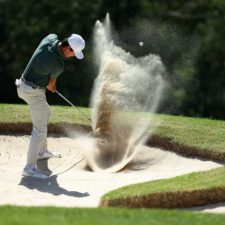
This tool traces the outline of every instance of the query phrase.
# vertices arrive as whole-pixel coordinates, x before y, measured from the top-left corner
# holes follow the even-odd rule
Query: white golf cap
[[[70,46],[73,50],[76,57],[76,58],[81,59],[85,58],[84,57],[82,50],[85,48],[85,43],[84,39],[79,35],[77,34],[73,34],[69,37],[68,38],[68,42]]]

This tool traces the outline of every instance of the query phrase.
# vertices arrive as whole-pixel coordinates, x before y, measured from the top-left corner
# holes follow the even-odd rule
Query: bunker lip
[[[145,144],[146,146],[158,148],[163,148],[161,149],[172,151],[184,156],[191,157],[197,157],[201,159],[207,159],[218,162],[223,163],[225,162],[225,154],[212,151],[208,151],[207,149],[199,149],[195,147],[185,145],[181,143],[178,143],[170,138],[152,134],[148,139]],[[48,128],[48,134],[51,136],[62,136],[67,137],[70,130],[76,130],[84,134],[92,133],[92,129],[90,125],[64,123],[60,123],[56,124],[52,123],[49,123]],[[32,124],[28,122],[24,123],[25,122],[17,123],[8,123],[0,122],[0,135],[30,135],[32,128]]]
[[[126,185],[153,180],[172,177],[195,171],[201,171],[219,167],[222,165],[208,161],[203,161],[196,159],[185,158],[171,152],[149,147],[143,146],[139,158],[135,158],[136,162],[125,170],[118,173],[112,173],[92,172],[86,168],[86,162],[82,159],[82,155],[79,150],[79,146],[84,144],[79,137],[75,138],[63,137],[59,135],[56,137],[48,137],[49,150],[58,150],[62,155],[62,159],[52,159],[48,161],[40,161],[39,165],[46,170],[49,169],[52,174],[50,178],[45,180],[40,180],[29,178],[22,178],[21,174],[26,158],[27,146],[29,142],[29,135],[23,135],[14,136],[6,135],[0,135],[0,164],[1,166],[0,175],[5,178],[1,184],[0,193],[1,197],[0,202],[1,205],[9,204],[14,205],[39,206],[52,206],[75,207],[98,207],[101,196],[110,191]]]

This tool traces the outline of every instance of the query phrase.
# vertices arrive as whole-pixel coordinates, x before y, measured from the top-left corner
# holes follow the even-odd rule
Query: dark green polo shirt
[[[24,78],[28,81],[32,82],[37,85],[41,87],[46,87],[48,84],[49,78],[56,78],[63,72],[64,68],[64,60],[65,58],[60,50],[58,45],[59,41],[57,35],[55,34],[49,34],[48,36],[43,39],[35,51],[30,60],[23,74]]]

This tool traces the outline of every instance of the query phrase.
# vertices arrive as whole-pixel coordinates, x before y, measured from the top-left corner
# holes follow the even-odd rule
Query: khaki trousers
[[[20,80],[18,85],[17,86],[17,90],[18,96],[22,99],[28,104],[31,115],[32,123],[32,131],[28,150],[27,157],[27,165],[35,166],[37,162],[39,153],[45,151],[47,148],[47,126],[51,112],[48,104],[46,98],[45,89],[34,89]]]

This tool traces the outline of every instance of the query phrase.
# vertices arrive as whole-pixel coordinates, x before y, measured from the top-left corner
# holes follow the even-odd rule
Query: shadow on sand
[[[89,193],[85,192],[83,193],[75,191],[69,191],[59,186],[58,182],[57,181],[57,175],[53,175],[46,179],[39,179],[31,177],[23,177],[20,182],[19,185],[21,185],[26,187],[29,189],[35,189],[41,192],[49,193],[55,195],[65,195],[73,197],[77,197],[82,198],[80,197],[85,197],[89,196]],[[49,170],[48,165],[48,161],[46,160],[45,160],[38,161],[37,166],[37,167],[44,172],[49,175],[51,174],[51,170]]]

